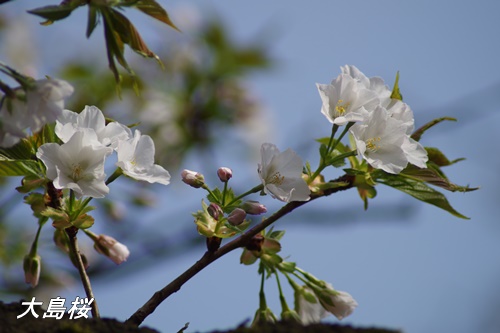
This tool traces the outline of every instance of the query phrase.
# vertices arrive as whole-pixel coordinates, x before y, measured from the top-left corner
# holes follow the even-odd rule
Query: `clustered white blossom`
[[[424,147],[410,137],[414,129],[414,123],[413,112],[407,104],[399,100],[391,99],[391,91],[381,78],[376,77],[368,78],[354,66],[347,65],[341,68],[341,74],[329,84],[316,84],[323,103],[321,111],[331,123],[340,126],[350,123],[356,123],[349,129],[356,144],[356,148],[359,156],[367,161],[372,167],[396,174],[400,172],[410,163],[421,168],[426,168],[427,154]]]
[[[19,98],[4,98],[0,100],[0,147],[6,148],[11,147],[29,135],[28,130],[33,133],[37,132],[46,124],[55,121],[61,114],[64,108],[64,99],[73,93],[73,87],[65,81],[50,78],[35,81],[32,87],[27,90],[23,100]],[[17,88],[13,91],[20,91],[22,88]]]
[[[117,122],[111,122],[106,125],[103,113],[96,106],[86,106],[80,114],[64,109],[56,121],[55,133],[64,144],[48,143],[40,146],[37,153],[37,157],[44,162],[47,169],[47,177],[53,181],[55,187],[59,189],[70,189],[74,191],[77,197],[86,196],[97,198],[103,197],[110,191],[105,182],[106,178],[104,164],[106,157],[116,151],[118,156],[117,166],[121,169],[124,174],[132,178],[152,183],[169,184],[170,176],[167,170],[153,162],[155,151],[152,139],[136,130],[133,136],[129,128]]]

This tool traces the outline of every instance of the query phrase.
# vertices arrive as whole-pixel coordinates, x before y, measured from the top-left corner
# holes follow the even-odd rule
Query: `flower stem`
[[[46,217],[40,217],[39,220],[38,224],[39,224],[36,235],[31,247],[29,255],[31,256],[35,256],[37,252],[37,250],[38,242],[42,227],[47,222],[48,218]]]
[[[246,192],[236,197],[229,203],[226,205],[229,206],[231,205],[240,199],[250,194],[262,191],[264,187],[263,184],[259,184]]]
[[[225,204],[225,199],[227,190],[227,186],[228,182],[226,182],[228,181],[224,182],[224,186],[222,196],[222,201],[221,203],[224,208]]]
[[[68,236],[69,240],[69,245],[70,255],[73,255],[76,260],[77,268],[85,291],[88,299],[94,299],[94,300],[91,304],[91,311],[94,318],[99,318],[99,312],[97,303],[94,297],[89,278],[86,272],[83,261],[80,254],[76,235],[78,231],[78,229],[74,227],[69,227],[64,230]]]
[[[105,184],[108,185],[111,183],[123,174],[122,169],[118,168],[117,168],[110,177],[106,180]]]
[[[265,271],[262,266],[262,263],[260,263],[261,267],[261,280],[259,294],[259,310],[262,311],[266,310],[267,308],[267,304],[265,296],[264,286],[265,282]]]
[[[213,198],[217,198],[216,197],[209,187],[205,184],[203,184],[202,188],[206,190]]]
[[[290,310],[286,301],[285,297],[284,297],[280,281],[277,271],[274,272],[275,275],[278,288],[279,296],[280,301],[282,309],[282,313],[289,312]],[[283,318],[283,315],[282,316]]]
[[[335,135],[339,125],[333,124],[331,134],[328,145],[327,146],[327,152],[329,152],[333,142],[334,138]],[[333,149],[332,150],[333,152]]]
[[[340,134],[339,138],[334,141],[334,136],[338,128],[338,126],[334,124],[332,127],[332,133],[327,147],[326,156],[330,155],[335,149],[338,144],[346,134],[350,128],[354,125],[354,122],[349,122],[346,126],[341,134]],[[317,169],[313,174],[308,180],[308,185],[328,166],[325,162],[323,158],[322,158],[319,165]],[[352,156],[350,151],[349,155],[341,154],[336,158],[343,158],[347,157]]]
[[[351,127],[356,123],[353,122],[351,122],[347,124],[337,140],[335,142],[331,148],[328,152],[330,153],[333,152],[338,144],[346,134]]]

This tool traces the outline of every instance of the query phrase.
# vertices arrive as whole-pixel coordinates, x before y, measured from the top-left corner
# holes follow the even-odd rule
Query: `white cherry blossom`
[[[379,101],[380,105],[384,107],[388,107],[392,102],[391,97],[392,92],[389,87],[385,84],[383,79],[379,77],[371,77],[369,78],[356,67],[352,65],[346,65],[341,67],[341,73],[348,75],[354,79],[358,82],[365,88],[375,93]]]
[[[310,191],[308,185],[302,178],[303,163],[301,158],[295,152],[289,149],[281,153],[275,145],[268,143],[264,143],[261,148],[261,154],[262,162],[258,167],[258,172],[264,187],[265,193],[270,194],[272,197],[285,202],[298,201],[305,201],[309,200]]]
[[[160,165],[154,164],[155,149],[153,140],[148,135],[141,135],[140,130],[135,130],[134,137],[125,141],[119,141],[116,149],[118,156],[118,161],[116,165],[121,168],[124,174],[137,180],[146,181],[150,183],[159,183],[164,185],[168,185],[170,181],[170,174],[162,167]]]
[[[402,146],[408,138],[406,131],[406,127],[403,122],[389,116],[387,110],[379,106],[361,123],[355,124],[350,130],[355,140],[357,149],[359,156],[363,158],[371,165],[375,168],[384,170],[385,172],[396,174],[402,171],[408,165],[408,160]]]
[[[345,125],[350,122],[356,122],[361,121],[366,117],[367,113],[371,111],[379,104],[379,100],[376,94],[367,88],[357,80],[347,74],[341,74],[329,84],[316,84],[323,103],[321,111],[330,122],[339,126]]]
[[[350,315],[358,305],[358,304],[350,294],[346,292],[334,290],[331,285],[327,284],[327,288],[321,292],[315,291],[319,301],[326,311],[327,311],[334,315],[337,319],[341,320],[346,317]]]
[[[104,197],[110,190],[105,183],[104,163],[105,157],[112,153],[113,149],[96,145],[97,139],[94,131],[88,131],[80,130],[73,135],[69,141],[61,145],[54,143],[48,143],[40,146],[37,153],[37,157],[42,160],[46,167],[47,178],[52,180],[55,187],[59,189],[69,189],[73,190],[78,198],[82,196],[88,196],[98,198]]]
[[[57,136],[64,142],[68,141],[76,131],[83,129],[91,129],[96,133],[98,140],[102,145],[116,148],[120,140],[127,140],[132,136],[131,131],[128,127],[117,122],[111,122],[106,125],[104,116],[101,110],[94,106],[85,106],[84,110],[79,114],[69,110],[63,110],[62,115],[57,119],[55,131]]]
[[[309,296],[314,298],[315,302],[312,302],[304,297],[304,296],[301,292],[296,293],[296,309],[299,316],[301,320],[302,324],[306,325],[320,322],[321,320],[329,315],[329,313],[318,300],[314,295],[312,290],[304,285],[303,290],[311,295]]]
[[[28,129],[33,133],[38,131],[46,124],[55,121],[60,115],[64,107],[64,99],[73,93],[73,87],[65,81],[50,78],[41,80],[35,81],[33,87],[25,92],[26,101],[19,99],[13,99],[3,98],[0,102],[0,147],[11,147],[28,135]],[[22,88],[17,88],[13,90],[19,90]]]

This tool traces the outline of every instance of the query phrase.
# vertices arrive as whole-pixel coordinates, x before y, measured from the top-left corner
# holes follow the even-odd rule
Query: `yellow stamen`
[[[338,115],[338,116],[342,116],[346,113],[346,109],[349,108],[350,104],[349,102],[343,103],[345,102],[341,99],[340,98],[337,102],[335,109]]]
[[[366,146],[367,150],[371,152],[376,152],[379,148],[380,150],[380,146],[375,143],[381,141],[381,138],[379,137],[374,137],[376,138],[371,138],[365,141],[366,142]]]
[[[280,172],[276,172],[269,180],[268,183],[272,184],[281,185],[283,182],[285,178],[285,177],[280,174]]]
[[[80,180],[82,175],[82,171],[83,171],[81,166],[79,165],[81,164],[72,164],[72,171],[71,178],[75,181],[76,181]]]

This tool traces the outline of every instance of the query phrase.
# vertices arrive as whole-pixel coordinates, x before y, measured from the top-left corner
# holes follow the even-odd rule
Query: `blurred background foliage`
[[[238,130],[247,127],[261,117],[261,104],[247,87],[246,78],[255,72],[269,70],[273,64],[264,45],[257,43],[238,44],[233,41],[229,29],[216,17],[204,19],[191,26],[189,33],[173,31],[155,49],[164,66],[163,70],[153,61],[134,56],[128,57],[136,75],[123,74],[121,83],[117,85],[114,76],[106,67],[105,58],[98,62],[91,52],[85,57],[73,58],[61,65],[60,70],[55,77],[67,80],[75,87],[75,91],[67,103],[66,108],[79,113],[86,105],[96,105],[109,117],[129,125],[137,126],[142,132],[151,136],[155,142],[157,163],[167,168],[174,178],[179,172],[179,166],[190,155],[209,154],[224,136],[223,132]],[[42,256],[42,269],[39,286],[35,290],[27,287],[23,280],[22,265],[23,256],[28,252],[36,224],[36,218],[29,219],[29,207],[20,204],[23,196],[11,190],[21,179],[0,179],[1,192],[0,201],[0,253],[0,295],[29,298],[36,291],[37,295],[74,282],[76,271],[57,248],[50,245],[50,224],[44,227],[40,249]],[[202,243],[203,239],[195,233],[191,223],[170,238],[171,242],[160,236],[154,225],[133,233],[127,231],[134,227],[134,217],[126,213],[138,209],[138,216],[144,213],[144,209],[154,204],[154,195],[146,185],[135,182],[127,182],[122,187],[119,201],[112,194],[109,198],[93,201],[97,208],[100,232],[112,235],[130,248],[134,254],[127,264],[135,269],[134,258],[168,257],[181,249],[186,249]],[[13,48],[8,53],[15,56],[19,53],[29,60],[37,56],[26,54],[37,50],[26,49],[28,40],[18,40],[8,37],[20,33],[20,22],[0,14],[0,42],[7,48]],[[114,268],[107,258],[95,255],[90,243],[82,251],[90,259],[89,275],[94,278]],[[18,69],[29,75],[32,68],[23,61],[17,61],[25,66]],[[28,217],[20,221],[15,219],[19,210],[25,210],[21,215]],[[54,23],[61,26],[72,23],[63,21]],[[240,142],[242,151],[248,148],[245,142]],[[137,265],[149,265],[152,261],[142,262]],[[189,214],[184,214],[183,219],[190,219]]]

